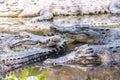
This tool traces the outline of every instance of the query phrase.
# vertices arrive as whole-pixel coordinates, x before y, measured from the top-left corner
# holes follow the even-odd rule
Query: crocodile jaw
[[[78,34],[81,33],[79,32],[85,29],[89,29],[90,26],[86,24],[78,24],[71,26],[67,27],[63,26],[60,26],[53,24],[50,26],[50,29],[52,32],[63,33]]]
[[[79,25],[75,25],[71,27],[63,27],[52,24],[54,25],[50,26],[50,30],[53,32],[56,32],[62,34],[66,34],[66,36],[70,38],[75,40],[76,41],[81,42],[94,43],[94,38],[95,40],[94,36],[90,36],[92,35],[86,32],[88,31],[83,31],[89,29],[89,25],[83,25],[85,24]],[[92,32],[95,33],[95,31]]]
[[[97,56],[91,55],[92,54],[88,55],[83,55],[85,56],[81,55],[71,55],[67,54],[69,55],[66,55],[66,57],[61,57],[57,59],[48,59],[45,61],[44,61],[43,65],[47,66],[51,66],[64,65],[95,65],[100,64],[100,62]],[[70,54],[74,54],[72,53],[71,53]],[[97,63],[97,61],[98,61],[98,62]]]
[[[94,43],[94,38],[89,36],[85,34],[72,34],[66,33],[66,36],[70,38],[75,40],[76,41],[81,42]]]
[[[87,45],[83,45],[85,46],[82,46],[78,48],[77,48],[73,51],[71,53],[59,58],[55,59],[47,59],[46,62],[45,60],[43,64],[46,66],[50,66],[65,65],[74,65],[72,64],[79,65],[99,65],[101,62],[99,56],[92,53],[91,50],[85,50],[88,48],[84,49],[81,49]]]
[[[10,41],[8,46],[12,47],[11,48],[19,46],[23,44],[26,45],[33,45],[31,46],[36,45],[41,45],[39,46],[45,45],[46,47],[49,46],[53,46],[62,41],[63,40],[60,36],[56,35],[50,36],[39,36],[32,34],[24,32],[20,33],[18,36],[14,36]]]

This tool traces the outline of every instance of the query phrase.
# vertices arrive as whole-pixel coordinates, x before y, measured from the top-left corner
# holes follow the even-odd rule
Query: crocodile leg
[[[109,68],[109,67],[113,66],[114,62],[115,63],[114,59],[112,55],[109,51],[105,50],[106,51],[103,51],[97,55],[101,56],[100,57],[102,61],[102,64],[96,67],[92,68],[92,70],[97,70],[105,68]]]

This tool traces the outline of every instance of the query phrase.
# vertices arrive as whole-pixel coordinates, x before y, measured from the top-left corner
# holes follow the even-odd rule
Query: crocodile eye
[[[91,53],[95,52],[93,51],[93,50],[89,52]]]
[[[83,52],[80,50],[78,50],[77,53],[80,54]]]
[[[109,47],[109,49],[113,49],[113,47]]]
[[[115,53],[118,51],[116,50],[111,51],[114,53]]]
[[[102,32],[102,34],[105,34],[105,32]]]
[[[48,39],[47,42],[51,41],[51,39]]]
[[[120,48],[120,46],[116,46],[116,48]]]
[[[86,54],[86,51],[80,50],[75,51],[79,54]]]
[[[57,43],[60,42],[60,39],[55,39],[53,42]]]
[[[75,47],[74,51],[77,51],[79,48],[80,47]]]
[[[0,37],[5,37],[3,35]]]
[[[100,31],[104,31],[104,29],[100,29]]]
[[[87,28],[85,31],[89,31]]]
[[[88,50],[93,50],[93,48],[88,48]]]
[[[27,35],[24,35],[23,38],[29,38],[31,36]]]
[[[106,31],[109,31],[111,29],[106,29]]]

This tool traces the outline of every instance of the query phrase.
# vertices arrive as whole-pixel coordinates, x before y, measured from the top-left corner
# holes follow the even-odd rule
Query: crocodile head
[[[78,47],[74,49],[71,53],[59,58],[55,59],[48,59],[45,61],[44,61],[43,65],[48,66],[54,66],[61,65],[65,66],[63,65],[67,66],[65,65],[69,66],[73,65],[81,67],[80,66],[88,67],[86,66],[90,67],[88,66],[96,66],[102,63],[101,62],[101,61],[98,55],[96,54],[97,50],[95,50],[91,47],[87,46],[89,45],[84,45],[79,47]]]
[[[111,30],[108,28],[95,28],[88,25],[82,24],[76,24],[78,25],[74,25],[70,27],[64,27],[55,25],[51,25],[50,28],[50,30],[57,33],[66,34],[66,36],[70,38],[75,40],[76,41],[90,43],[100,43],[98,44],[102,43],[101,44],[109,42],[111,39],[112,41],[111,36]]]
[[[85,69],[87,68],[83,68],[85,66],[89,67],[86,69],[88,70],[88,68],[93,70],[104,68],[106,68],[114,66],[119,66],[120,64],[119,65],[120,61],[120,47],[119,45],[115,45],[113,42],[113,44],[103,45],[87,45],[87,44],[74,49],[74,51],[73,51],[69,54],[68,54],[65,56],[61,57],[57,59],[49,59],[44,62],[44,65],[49,66],[64,65],[66,66],[67,64],[67,66],[72,65],[74,64],[75,66],[76,68],[76,66],[81,69]],[[82,67],[81,66],[82,64]]]
[[[2,42],[0,42],[1,43],[0,45],[0,54],[1,52],[0,59],[0,72],[5,73],[9,73],[9,71],[13,71],[28,65],[31,64],[33,64],[37,62],[41,62],[47,59],[48,58],[58,57],[62,55],[63,55],[63,54],[66,50],[66,40],[60,36],[58,35],[41,36],[36,35],[29,33],[25,32],[21,32],[23,33],[12,35],[13,34],[9,35],[5,34],[6,35],[0,36]],[[17,46],[18,48],[16,51]],[[1,49],[2,46],[3,49]],[[20,49],[21,48],[23,49]]]
[[[44,36],[40,36],[25,32],[22,32],[18,35],[13,35],[2,38],[2,42],[4,43],[2,43],[5,48],[3,48],[8,50],[9,49],[14,49],[12,50],[19,49],[28,49],[32,48],[45,47],[51,47],[56,45],[63,40],[59,35],[54,35]]]

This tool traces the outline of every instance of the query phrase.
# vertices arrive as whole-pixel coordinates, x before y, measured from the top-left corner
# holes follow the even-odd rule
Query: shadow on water
[[[49,73],[47,77],[47,80],[120,80],[120,68],[117,67],[113,68],[104,69],[93,71],[84,71],[80,69],[76,68],[69,67],[65,66],[56,66],[58,67],[50,68],[50,69]],[[73,17],[56,17],[55,20],[52,21],[56,24],[63,25],[63,26],[65,25],[69,26],[68,25],[78,24],[81,19],[84,23],[86,21],[84,20],[88,21],[87,18],[91,19],[91,23],[92,21],[92,17],[86,17],[86,19],[83,19],[80,17],[79,18]],[[9,26],[20,25],[24,23],[21,23],[30,19],[28,17],[27,19],[25,18],[22,22],[20,18],[20,20],[17,18],[1,18],[0,26],[3,26],[7,24],[7,26],[11,27]],[[83,43],[72,42],[70,39],[68,46],[68,48],[67,53],[71,52],[75,47],[85,44]],[[26,30],[24,31],[30,32],[34,34],[42,35],[50,33],[49,30],[45,29],[41,29],[43,30]],[[7,31],[1,28],[0,31],[1,32],[11,33],[15,33],[17,32],[13,32]],[[114,27],[119,27],[120,25],[116,25],[118,26],[111,26]],[[120,22],[118,18],[117,21],[119,21]],[[103,20],[105,21],[104,18]],[[111,19],[113,19],[112,17]],[[111,27],[110,25],[109,27]],[[99,22],[99,19],[98,20]]]

